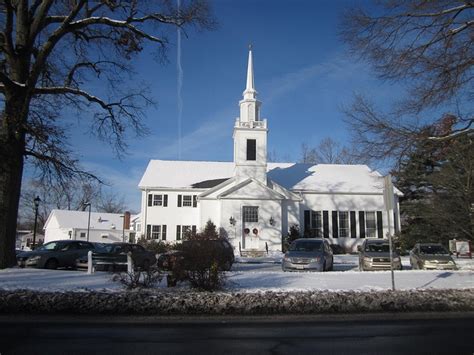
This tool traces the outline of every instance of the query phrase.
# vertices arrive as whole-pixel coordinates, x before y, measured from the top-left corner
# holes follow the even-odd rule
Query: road
[[[110,318],[33,316],[0,316],[0,355],[19,354],[88,354],[93,353],[116,354],[167,354],[171,353],[242,354],[264,353],[279,354],[320,354],[474,354],[474,313],[456,314],[391,314],[360,316],[324,316],[298,317],[286,316],[259,318],[187,318],[121,317]]]

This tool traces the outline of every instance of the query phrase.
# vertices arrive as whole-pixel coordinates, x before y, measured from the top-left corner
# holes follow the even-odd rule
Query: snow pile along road
[[[302,314],[344,313],[417,312],[474,311],[474,296],[470,290],[389,291],[377,292],[270,292],[256,293],[198,292],[186,290],[171,292],[163,290],[113,293],[107,292],[40,292],[25,290],[0,291],[0,313],[78,314],[96,314],[178,315],[239,315]]]

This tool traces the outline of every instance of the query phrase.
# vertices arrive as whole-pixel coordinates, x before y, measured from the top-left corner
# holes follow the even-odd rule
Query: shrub
[[[173,266],[172,273],[172,277],[167,280],[173,284],[177,281],[183,280],[187,280],[192,287],[200,290],[211,291],[217,290],[221,288],[225,281],[225,274],[219,267],[222,257],[219,248],[212,247],[211,241],[219,240],[219,235],[214,224],[209,219],[202,233],[188,233],[185,240],[179,248],[183,253],[183,257],[180,262],[176,262]]]
[[[284,241],[284,245],[283,246],[284,250],[281,252],[285,252],[288,250],[290,243],[299,238],[301,238],[300,230],[298,225],[291,225],[288,233],[286,237],[285,235]]]
[[[155,253],[156,254],[161,254],[173,249],[174,245],[169,243],[166,243],[160,240],[149,240],[144,237],[142,237],[138,240],[137,244],[138,244],[144,247],[145,249]]]
[[[147,288],[152,288],[163,279],[163,274],[156,267],[152,267],[148,269],[143,271],[132,270],[131,272],[122,272],[114,275],[112,280],[120,282],[127,290]]]

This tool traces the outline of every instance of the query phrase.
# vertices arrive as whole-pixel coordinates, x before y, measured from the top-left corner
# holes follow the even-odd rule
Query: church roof
[[[380,173],[371,169],[366,165],[303,164],[299,163],[267,163],[267,177],[276,183],[289,190],[303,191],[323,193],[383,193],[383,179]],[[139,188],[211,188],[234,176],[234,162],[190,161],[150,160],[147,168],[139,184]]]

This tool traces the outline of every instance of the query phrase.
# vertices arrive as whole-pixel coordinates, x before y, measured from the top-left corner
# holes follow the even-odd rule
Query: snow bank
[[[0,313],[28,313],[56,314],[60,313],[77,314],[105,314],[114,315],[119,314],[156,315],[239,315],[302,314],[394,312],[413,312],[474,311],[474,295],[472,290],[424,290],[365,292],[278,292],[244,293],[219,292],[214,293],[183,290],[171,292],[162,289],[153,291],[129,292],[40,292],[28,290],[0,291]]]

